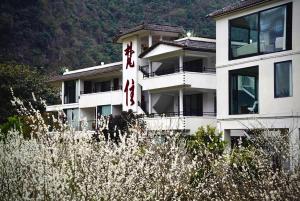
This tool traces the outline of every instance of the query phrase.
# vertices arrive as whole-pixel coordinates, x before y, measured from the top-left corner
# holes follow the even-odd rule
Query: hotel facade
[[[99,116],[120,115],[122,111],[132,110],[135,114],[143,114],[149,130],[176,130],[188,133],[194,133],[200,126],[217,125],[216,114],[216,81],[215,58],[215,39],[193,37],[179,38],[184,32],[183,27],[153,24],[142,24],[123,31],[115,38],[115,42],[122,44],[122,61],[83,69],[66,72],[62,75],[51,79],[52,83],[61,86],[62,104],[47,107],[48,111],[64,110],[68,121],[74,128],[80,130],[83,122],[87,122],[89,131],[95,129]]]
[[[149,129],[156,130],[175,129],[191,134],[195,132],[198,127],[209,125],[217,127],[219,131],[224,132],[224,139],[231,143],[235,143],[237,138],[246,137],[248,129],[261,128],[272,130],[288,130],[290,134],[290,142],[295,144],[294,148],[299,148],[300,102],[300,29],[297,22],[300,18],[300,0],[245,0],[216,11],[208,15],[216,21],[216,39],[193,37],[180,38],[184,32],[183,28],[171,26],[152,24],[144,24],[122,31],[114,40],[122,45],[122,61],[68,72],[61,76],[52,79],[51,82],[61,85],[62,104],[47,107],[47,111],[65,110],[68,119],[78,130],[84,117],[90,123],[88,128],[92,129],[98,115],[118,115],[123,111],[131,110],[139,114],[144,114]]]

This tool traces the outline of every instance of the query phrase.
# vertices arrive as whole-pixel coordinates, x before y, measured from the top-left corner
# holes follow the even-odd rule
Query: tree
[[[46,78],[37,71],[30,67],[25,65],[13,64],[0,64],[0,123],[4,123],[7,119],[9,117],[17,114],[13,107],[11,102],[12,98],[12,89],[15,96],[22,99],[25,102],[31,102],[37,106],[43,112],[45,109],[39,101],[35,102],[33,95],[34,93],[35,97],[45,99],[49,103],[53,103],[57,101],[56,91],[52,88],[46,84]]]

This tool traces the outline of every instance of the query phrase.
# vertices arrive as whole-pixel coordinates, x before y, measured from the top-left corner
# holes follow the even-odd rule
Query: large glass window
[[[282,6],[276,8],[261,12],[260,17],[260,51],[263,53],[267,53],[285,50],[286,48],[286,6]]]
[[[292,3],[277,7],[234,19],[230,20],[229,24],[230,26],[230,51],[229,55],[230,59],[234,59],[239,58],[250,56],[275,52],[291,49],[291,44],[292,32],[291,28],[292,12]]]
[[[275,87],[274,94],[275,92],[275,97],[288,97],[292,96],[292,62],[290,61],[284,61],[286,62],[275,63],[274,72]]]
[[[250,15],[238,18],[230,21],[230,29],[231,36],[230,34],[231,42],[230,40],[231,52],[231,56],[234,58],[240,57],[246,55],[250,55],[257,54],[258,52],[258,14],[252,14],[254,15]]]
[[[258,111],[258,67],[248,67],[250,68],[246,68],[235,70],[233,70],[229,72],[230,90],[230,114],[242,114],[257,113]]]
[[[74,80],[70,81],[65,81],[64,84],[64,102],[65,104],[74,103],[76,102],[76,81]]]

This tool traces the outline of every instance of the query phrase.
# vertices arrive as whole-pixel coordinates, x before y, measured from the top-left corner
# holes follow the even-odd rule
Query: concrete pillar
[[[182,87],[179,91],[179,110],[180,116],[183,116],[184,109],[183,108],[183,91]]]
[[[183,55],[180,55],[179,58],[179,71],[182,72],[183,72]]]
[[[148,93],[148,113],[151,114],[152,112],[152,95],[149,91]]]
[[[64,89],[64,80],[62,83],[62,88],[61,93],[62,91],[61,97],[62,95],[61,99],[63,105],[64,103],[64,92],[65,94]]]
[[[95,127],[97,131],[98,128],[98,120],[97,116],[98,118],[97,111],[97,105],[95,108],[95,115],[96,119],[95,117],[95,125],[96,123]]]
[[[231,139],[230,130],[223,130],[223,139],[226,143],[227,142],[225,150],[226,151],[224,152],[229,154],[231,150]]]
[[[78,78],[77,83],[78,83],[76,89],[77,89],[76,94],[76,102],[78,103],[80,98],[81,90],[81,80],[79,79]]]
[[[293,128],[295,129],[290,129],[289,143],[290,145],[290,165],[291,169],[293,169],[299,164],[299,160],[300,142],[300,138],[299,140],[300,134],[300,128]]]
[[[150,76],[152,72],[152,62],[150,60],[148,65],[149,65],[148,71],[149,75]]]
[[[151,47],[152,45],[152,41],[153,41],[152,37],[152,33],[150,31],[148,38],[148,46]]]
[[[162,41],[163,40],[163,36],[161,35],[160,34],[160,39],[158,40]]]

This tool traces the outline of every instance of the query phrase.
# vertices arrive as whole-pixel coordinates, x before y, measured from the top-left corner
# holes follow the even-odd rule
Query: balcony
[[[213,89],[214,91],[216,88],[216,77],[215,72],[216,72],[215,68],[206,67],[202,66],[186,67],[178,68],[180,67],[165,69],[161,69],[158,71],[147,73],[147,70],[149,70],[149,66],[143,66],[139,68],[143,75],[144,79],[140,80],[144,90],[151,90],[163,88],[167,88],[181,86],[189,86],[192,88]]]
[[[212,126],[216,126],[217,122],[215,113],[204,113],[200,116],[189,116],[181,115],[178,113],[172,112],[174,113],[158,114],[150,114],[144,117],[144,119],[146,123],[149,130],[159,131],[160,129],[161,131],[168,130],[172,130],[189,131],[187,132],[192,133],[196,132],[199,127],[204,126],[210,125]]]
[[[114,91],[99,92],[95,93],[83,94],[80,95],[79,104],[80,108],[93,107],[95,107],[101,105],[121,105],[122,103],[122,90],[112,90]]]

